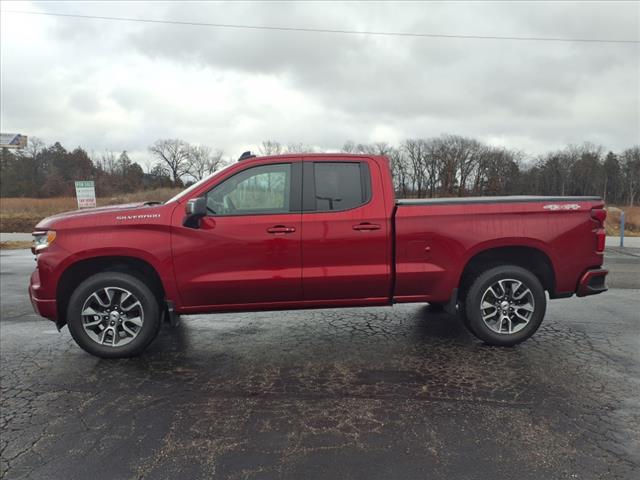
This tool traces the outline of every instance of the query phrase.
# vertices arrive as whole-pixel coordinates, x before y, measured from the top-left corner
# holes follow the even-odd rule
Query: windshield
[[[211,179],[231,166],[232,165],[226,165],[210,174],[209,176],[205,177],[179,193],[170,199],[164,203],[170,203],[179,200]]]

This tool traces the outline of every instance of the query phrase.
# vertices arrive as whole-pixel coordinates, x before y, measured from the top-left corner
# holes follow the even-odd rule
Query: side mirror
[[[186,227],[193,228],[199,228],[199,222],[202,217],[206,216],[207,212],[207,205],[205,197],[201,197],[197,198],[191,199],[186,203],[185,210],[186,215],[182,224]]]

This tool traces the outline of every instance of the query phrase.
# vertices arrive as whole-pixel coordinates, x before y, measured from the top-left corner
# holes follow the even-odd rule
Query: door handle
[[[287,227],[283,225],[275,225],[277,226],[270,227],[266,229],[267,232],[273,234],[281,234],[292,233],[296,231],[297,230],[293,227]]]
[[[368,222],[364,222],[353,226],[353,230],[361,231],[372,230],[378,230],[382,227],[378,224],[373,224]]]

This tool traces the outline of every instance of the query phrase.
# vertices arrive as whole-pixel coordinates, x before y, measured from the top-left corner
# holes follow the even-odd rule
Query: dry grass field
[[[31,248],[32,242],[28,241],[8,241],[4,242],[0,242],[0,250],[4,249],[9,250],[23,249],[27,249]]]
[[[606,230],[608,235],[618,236],[620,232],[620,221],[621,211],[624,210],[625,214],[625,235],[632,236],[640,236],[640,207],[608,207],[608,211],[606,223]]]
[[[58,198],[0,198],[0,232],[31,232],[36,224],[43,218],[59,213],[77,209],[76,199],[72,197],[62,197]],[[180,191],[180,189],[166,189],[151,190],[96,199],[98,206],[112,205],[116,204],[156,200],[157,201],[166,201]]]
[[[0,232],[31,232],[33,228],[42,218],[59,213],[76,209],[76,200],[72,197],[63,197],[59,198],[0,198]],[[621,209],[625,211],[626,221],[625,234],[631,236],[640,236],[640,207],[619,207],[609,206],[606,227],[607,235],[619,235],[619,225]],[[97,202],[99,206],[154,200],[164,201],[170,198],[180,191],[179,189],[158,189],[104,198],[98,198]]]

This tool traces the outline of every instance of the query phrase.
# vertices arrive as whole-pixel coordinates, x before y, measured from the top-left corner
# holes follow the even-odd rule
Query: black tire
[[[475,332],[471,329],[470,323],[466,313],[465,304],[462,302],[460,302],[458,308],[458,317],[461,322],[466,329],[472,334],[475,336]]]
[[[491,268],[477,275],[471,283],[464,300],[463,321],[474,335],[489,345],[498,346],[511,346],[521,343],[533,335],[539,327],[544,317],[546,309],[546,299],[545,292],[538,278],[530,271],[516,265],[504,265]],[[495,305],[503,305],[510,304],[521,315],[529,318],[527,322],[509,311],[510,306],[490,307],[483,310],[482,306],[492,302],[482,303],[484,299],[493,301],[494,295],[490,291],[490,287],[494,287],[494,291],[501,293],[501,287],[495,287],[501,281],[508,287],[501,302],[496,296]],[[523,285],[517,288],[517,294],[510,295],[510,286],[518,285],[519,281]],[[483,311],[486,316],[492,313],[494,308],[497,313],[485,322],[483,318]],[[513,321],[507,319],[503,320],[500,312],[506,312]],[[524,299],[513,300],[513,298],[522,294],[526,292]],[[524,309],[532,307],[532,311]],[[507,331],[499,333],[503,328]],[[513,329],[513,333],[509,333],[509,329]]]
[[[67,310],[67,323],[71,334],[78,345],[88,353],[103,358],[122,358],[136,356],[143,352],[158,334],[161,324],[161,312],[157,298],[149,288],[139,279],[131,275],[119,272],[103,272],[94,275],[82,282],[75,290],[70,298]],[[85,327],[82,312],[83,307],[94,292],[104,292],[105,288],[114,289],[118,292],[124,290],[132,295],[133,299],[138,301],[140,305],[135,307],[140,317],[141,326],[133,325],[130,329],[136,329],[132,339],[127,339],[128,343],[121,345],[114,345],[120,342],[120,336],[115,340],[115,331],[106,338],[112,338],[113,345],[101,344],[90,336]],[[100,315],[93,318],[103,318],[108,325],[110,317]],[[105,331],[101,326],[96,326],[98,334]]]

